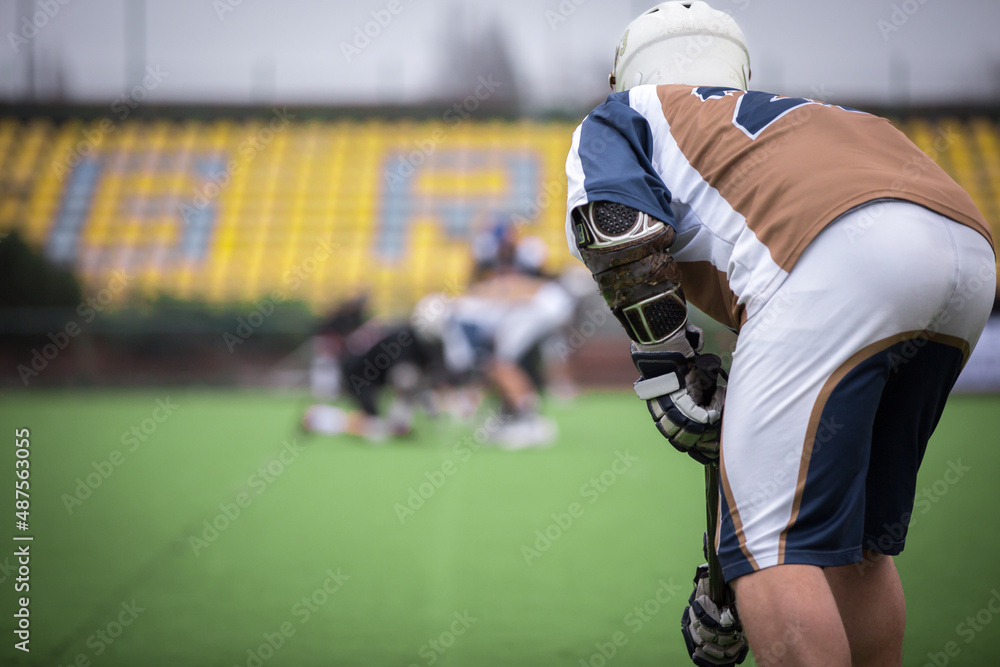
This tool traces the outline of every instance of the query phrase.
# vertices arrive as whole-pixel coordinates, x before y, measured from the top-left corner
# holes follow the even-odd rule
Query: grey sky
[[[456,89],[456,72],[467,64],[446,46],[458,31],[460,40],[476,42],[496,23],[507,46],[525,110],[559,109],[577,112],[606,95],[606,76],[615,44],[630,18],[653,3],[603,0],[465,0],[359,0],[350,2],[314,0],[147,0],[146,62],[168,74],[149,98],[156,102],[403,104],[470,93]],[[882,104],[904,102],[939,104],[955,101],[1000,101],[1000,1],[987,0],[843,0],[836,2],[780,0],[714,0],[713,6],[732,13],[747,34],[754,71],[753,87],[789,94],[820,96],[833,101]],[[29,49],[34,49],[36,71],[40,77],[59,69],[69,100],[108,104],[129,88],[125,10],[127,0],[45,0],[41,5],[59,8],[27,42],[10,36],[24,34],[18,10],[34,6],[29,0],[0,0],[0,96],[11,101],[28,96]],[[357,31],[380,15],[386,24],[368,44],[345,57],[340,43],[352,45]]]

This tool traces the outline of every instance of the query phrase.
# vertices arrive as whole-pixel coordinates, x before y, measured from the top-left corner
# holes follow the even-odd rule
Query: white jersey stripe
[[[773,261],[768,249],[747,225],[745,217],[735,210],[702,176],[689,162],[670,133],[655,86],[649,85],[632,88],[629,97],[630,106],[647,119],[652,130],[654,154],[652,164],[672,194],[675,214],[682,206],[687,209],[677,222],[679,236],[672,249],[672,253],[679,262],[707,261],[726,274],[731,288],[749,318],[763,306],[788,274]]]
[[[582,258],[576,245],[571,216],[572,210],[578,206],[587,203],[587,194],[584,188],[584,174],[579,152],[580,137],[582,128],[582,123],[573,131],[571,148],[568,154],[566,163],[567,183],[567,206],[565,226],[568,247],[573,256],[582,261]]]

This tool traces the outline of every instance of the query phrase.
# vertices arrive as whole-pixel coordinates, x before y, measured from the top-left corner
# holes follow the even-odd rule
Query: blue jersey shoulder
[[[610,94],[605,102],[594,109],[582,123],[578,149],[584,176],[584,187],[589,201],[611,201],[635,208],[665,222],[672,223],[673,217],[670,207],[671,194],[652,164],[654,148],[653,133],[648,120],[629,104],[629,91]]]

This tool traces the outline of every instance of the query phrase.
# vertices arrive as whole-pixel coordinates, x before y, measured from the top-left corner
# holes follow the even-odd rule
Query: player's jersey
[[[471,286],[466,294],[456,298],[443,336],[446,362],[452,372],[464,372],[491,357],[514,363],[520,360],[545,338],[570,323],[574,308],[574,300],[558,282],[512,273],[499,275]]]
[[[925,154],[885,119],[862,112],[800,98],[787,98],[763,92],[683,85],[647,85],[611,95],[576,128],[566,166],[568,180],[567,237],[571,252],[578,257],[570,212],[585,202],[605,200],[631,206],[675,227],[678,236],[670,250],[682,269],[682,287],[689,301],[717,320],[736,329],[765,304],[791,270],[808,244],[836,217],[869,201],[897,198],[919,204],[978,231],[992,242],[990,229],[967,193]]]

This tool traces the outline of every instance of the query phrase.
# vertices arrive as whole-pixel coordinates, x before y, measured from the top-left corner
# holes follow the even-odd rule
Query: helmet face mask
[[[686,1],[673,0],[659,4],[644,13],[630,23],[616,48],[613,70],[608,80],[613,91],[620,92],[642,84],[674,84],[707,85],[746,88],[750,77],[749,55],[744,35],[733,18],[723,12],[715,10],[700,0]]]

